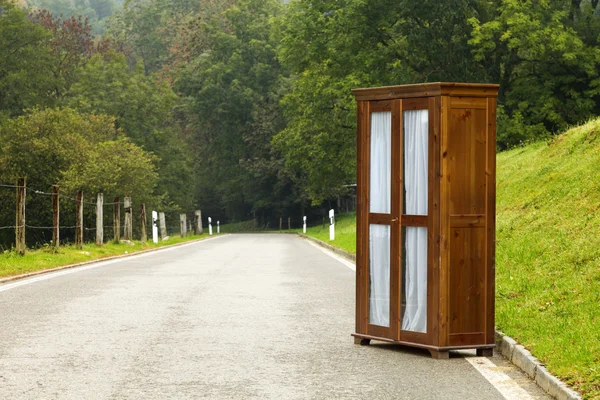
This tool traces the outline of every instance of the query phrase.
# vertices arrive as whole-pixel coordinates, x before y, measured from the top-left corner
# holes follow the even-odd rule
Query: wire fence
[[[145,210],[145,205],[139,203],[140,211],[135,211],[130,197],[115,197],[118,201],[103,202],[103,195],[96,201],[85,201],[81,192],[74,196],[60,192],[57,185],[46,190],[23,184],[14,184],[0,183],[0,249],[9,249],[15,246],[19,252],[19,247],[40,247],[50,242],[55,246],[71,243],[80,244],[87,242],[95,242],[101,245],[107,240],[142,239],[150,230],[150,240],[152,240],[152,224],[156,222],[158,228],[159,221],[152,221],[152,213]],[[180,219],[182,214],[191,215],[185,223],[187,233],[198,233],[199,224],[194,217],[195,213],[183,213],[173,210],[162,213],[164,222],[174,222]],[[166,235],[181,234],[181,219],[179,224],[167,223],[161,231]],[[102,213],[100,213],[98,201],[102,202]],[[97,220],[101,214],[102,221]]]

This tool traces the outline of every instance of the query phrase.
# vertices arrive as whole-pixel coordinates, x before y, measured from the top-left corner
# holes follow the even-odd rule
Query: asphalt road
[[[225,399],[330,399],[345,398],[370,399],[503,399],[502,394],[459,353],[448,360],[432,360],[428,352],[387,345],[355,346],[351,336],[354,326],[354,271],[295,235],[268,235],[231,235],[168,250],[49,275],[0,286],[0,398],[13,399],[175,399],[198,398]],[[531,394],[533,399],[544,398],[530,382],[496,356],[493,361]]]

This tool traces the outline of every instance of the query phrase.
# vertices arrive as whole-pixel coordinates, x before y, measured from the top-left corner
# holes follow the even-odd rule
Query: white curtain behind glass
[[[371,116],[370,171],[370,212],[375,213],[390,213],[391,195],[391,112],[373,112]]]
[[[387,225],[380,225],[370,224],[369,244],[370,264],[369,272],[370,282],[369,305],[369,323],[375,325],[389,327],[390,303],[390,227]]]
[[[405,215],[427,215],[428,139],[428,110],[416,110],[403,112],[404,126],[404,165]],[[406,306],[402,321],[402,330],[426,332],[427,326],[427,228],[421,227],[406,227],[405,234],[405,278],[404,287],[406,302]]]
[[[370,213],[390,213],[391,209],[391,112],[373,112],[371,116],[370,169]],[[370,256],[369,273],[370,281],[369,304],[369,324],[388,327],[390,310],[390,254],[391,248],[390,227],[382,225],[370,225],[369,241],[370,245],[369,252]]]

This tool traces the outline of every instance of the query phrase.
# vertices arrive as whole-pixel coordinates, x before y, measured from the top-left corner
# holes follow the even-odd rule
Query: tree
[[[154,191],[157,180],[154,157],[133,144],[114,124],[114,118],[104,115],[80,114],[71,109],[48,109],[35,111],[28,115],[3,121],[0,130],[0,182],[15,182],[18,177],[27,177],[28,187],[48,193],[52,185],[59,184],[62,188],[62,195],[72,198],[77,190],[84,190],[89,196],[103,190],[107,197],[127,194],[141,201],[147,201],[150,205],[157,200]],[[28,199],[28,225],[48,226],[52,218],[48,195],[35,195]],[[14,210],[10,205],[14,194],[3,190],[0,194],[0,219],[14,217]],[[62,209],[73,207],[72,202],[65,202]],[[64,214],[73,216],[73,212]]]
[[[500,147],[504,148],[564,130],[569,125],[584,121],[596,113],[600,104],[600,50],[596,44],[600,33],[598,20],[589,9],[581,9],[582,2],[574,2],[573,6],[565,2],[504,0],[498,7],[493,18],[487,21],[472,18],[473,33],[470,41],[476,61],[481,62],[489,73],[489,80],[500,83],[499,100],[500,104],[498,137]],[[589,31],[594,31],[596,39],[591,35]]]
[[[49,36],[43,28],[31,22],[25,11],[15,6],[8,0],[0,0],[0,63],[0,114],[4,113],[8,115],[20,115],[23,111],[36,105],[52,105],[53,101],[47,94],[55,84],[55,78],[48,74],[50,67],[51,59],[45,44]]]
[[[204,193],[215,193],[224,213],[230,218],[239,219],[246,218],[249,213],[262,213],[271,204],[273,183],[277,181],[277,162],[270,146],[271,137],[282,128],[284,121],[280,116],[278,104],[282,87],[281,70],[275,56],[274,41],[270,34],[270,16],[277,11],[279,4],[275,1],[248,0],[239,2],[222,13],[204,19],[200,18],[189,28],[195,32],[187,37],[201,38],[200,45],[186,45],[188,64],[181,64],[175,82],[175,88],[185,96],[187,113],[192,116],[192,134],[198,154],[198,173],[199,201],[204,200]]]
[[[56,83],[54,88],[53,93],[56,98],[61,98],[64,94],[76,80],[78,71],[90,58],[93,54],[95,49],[93,37],[91,33],[91,28],[86,18],[72,16],[65,19],[61,17],[56,18],[48,10],[41,10],[33,14],[33,20],[37,23],[45,28],[51,34],[48,43],[49,52],[52,60],[50,70]]]
[[[160,174],[157,191],[165,197],[165,201],[172,201],[182,207],[191,207],[193,200],[191,161],[186,140],[182,136],[172,117],[172,110],[176,103],[177,97],[168,84],[154,76],[146,76],[140,63],[132,69],[127,64],[125,55],[111,51],[103,55],[95,54],[86,65],[78,71],[79,81],[73,85],[65,98],[64,103],[83,112],[107,114],[115,117],[115,124],[138,146],[157,155]]]

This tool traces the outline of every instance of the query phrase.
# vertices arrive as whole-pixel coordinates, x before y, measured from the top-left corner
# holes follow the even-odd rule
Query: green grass
[[[339,214],[335,218],[335,241],[329,241],[329,220],[327,219],[324,229],[322,224],[311,227],[307,227],[307,235],[320,240],[326,243],[330,244],[354,254],[356,253],[356,213]],[[302,232],[302,229],[294,229],[295,232]]]
[[[522,343],[554,373],[572,385],[588,399],[600,399],[600,214],[600,118],[582,126],[572,129],[548,143],[538,143],[498,155],[497,204],[497,249],[496,253],[497,293],[497,327]]]
[[[23,257],[11,251],[6,251],[0,254],[0,278],[7,277],[32,272],[88,261],[95,260],[117,255],[136,252],[144,250],[166,246],[207,237],[207,234],[199,236],[189,236],[185,238],[178,236],[174,236],[155,245],[151,240],[145,244],[138,241],[116,244],[112,242],[107,243],[103,246],[99,247],[94,244],[85,244],[81,250],[76,249],[73,245],[61,246],[56,253],[52,248],[48,247],[36,250],[28,250]]]
[[[600,399],[600,118],[582,126],[574,128],[548,143],[537,143],[497,155],[497,170],[496,326],[525,346],[546,365],[550,371],[571,385],[587,399]],[[315,227],[307,231],[309,235],[346,250],[355,254],[355,224],[354,215],[339,217],[335,242],[328,241],[328,228]]]

